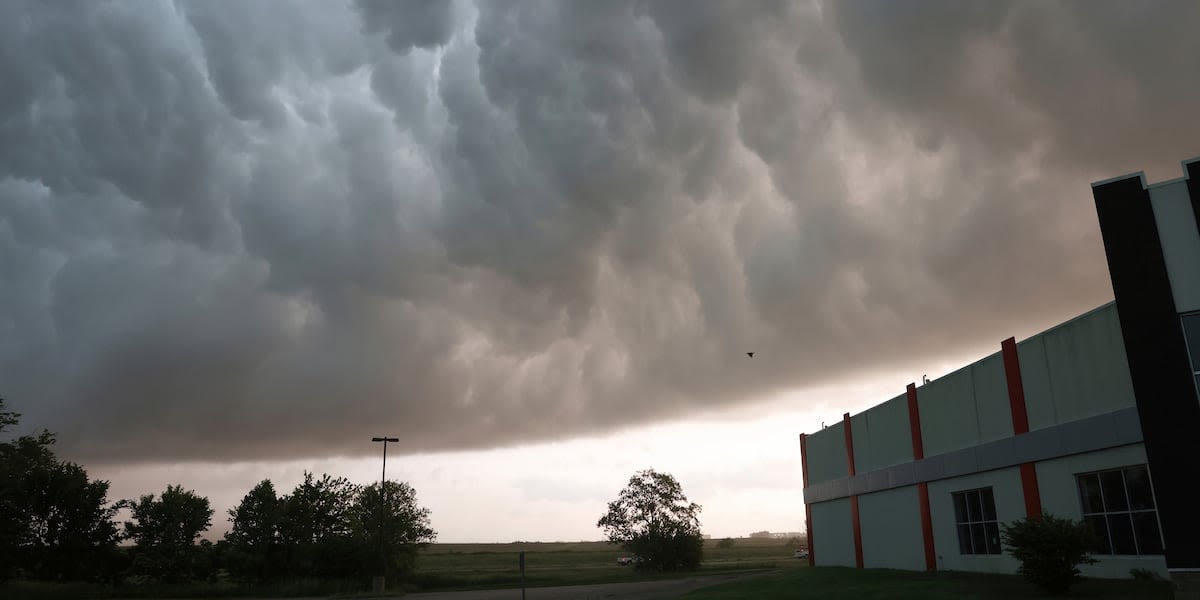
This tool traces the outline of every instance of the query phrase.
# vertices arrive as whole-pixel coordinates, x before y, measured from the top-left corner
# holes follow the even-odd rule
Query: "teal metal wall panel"
[[[810,505],[813,531],[813,544],[816,566],[855,566],[855,557],[850,502],[849,497],[837,500],[818,503]]]
[[[809,478],[809,484],[812,485],[831,480],[846,477],[848,473],[848,465],[845,448],[844,428],[839,420],[835,425],[826,428],[807,436],[806,441]]]
[[[1009,397],[1002,355],[998,352],[971,365],[974,397],[978,419],[981,444],[987,442],[1013,436],[1011,403]]]
[[[1136,406],[1121,332],[1115,306],[1111,304],[1090,312],[1042,334],[1045,345],[1055,412],[1060,423]]]
[[[930,456],[977,445],[980,439],[978,417],[972,391],[973,384],[970,366],[966,367],[931,382],[918,388],[918,401],[925,455]]]
[[[905,395],[901,395],[851,418],[857,472],[862,473],[912,461],[912,439],[907,410],[907,400]]]
[[[1039,335],[1018,343],[1017,347],[1030,431],[1053,426],[1059,423],[1054,404],[1050,374],[1044,339]]]
[[[918,570],[924,570],[924,544],[921,529],[918,493],[916,485],[859,496],[860,518],[864,557],[864,567]]]

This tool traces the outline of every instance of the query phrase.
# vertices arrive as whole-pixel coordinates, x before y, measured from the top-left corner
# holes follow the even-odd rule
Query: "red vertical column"
[[[805,500],[805,523],[808,552],[808,560],[809,566],[815,566],[815,549],[811,516],[810,504],[806,495]],[[807,462],[806,435],[802,433],[800,436],[800,444],[802,457],[802,483],[804,488],[807,489],[809,482],[809,478]]]
[[[926,569],[932,571],[936,570],[936,557],[932,526],[931,513],[927,482],[921,482],[917,484],[920,516]],[[910,383],[907,387],[907,403],[912,443],[913,461],[924,459],[923,446],[923,441],[916,387],[914,383]]]
[[[858,496],[850,495],[852,530],[854,543],[856,567],[863,568],[863,554]],[[846,412],[843,419],[845,443],[847,452],[848,473],[852,478],[856,473],[854,450],[850,414]]]
[[[1019,361],[1015,339],[1010,337],[1002,342],[1002,356],[1006,378],[1014,436],[1028,433],[1029,425]],[[1020,475],[1027,518],[1042,515],[1040,496],[1035,464],[1030,462],[1019,465]]]

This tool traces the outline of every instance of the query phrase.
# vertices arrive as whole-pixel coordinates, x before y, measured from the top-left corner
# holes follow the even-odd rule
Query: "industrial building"
[[[1184,178],[1147,186],[1141,173],[1093,184],[1093,194],[1116,300],[1021,341],[1005,339],[994,353],[945,376],[908,388],[896,397],[820,431],[799,435],[810,564],[926,570],[953,570],[1014,573],[1019,565],[1000,544],[1000,525],[1023,517],[1047,514],[1089,522],[1106,542],[1097,564],[1080,568],[1087,577],[1128,578],[1132,568],[1152,570],[1193,594],[1200,576],[1200,511],[1193,485],[1200,468],[1200,159],[1184,162]]]

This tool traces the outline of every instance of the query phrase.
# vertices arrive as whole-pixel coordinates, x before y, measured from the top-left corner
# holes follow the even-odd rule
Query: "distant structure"
[[[1185,162],[1186,177],[1146,187],[1142,173],[1093,184],[1093,193],[1115,297],[1113,301],[1019,342],[1012,338],[1001,341],[999,351],[918,388],[913,383],[899,396],[812,434],[800,434],[806,522],[811,564],[911,569],[1015,572],[1019,564],[1002,550],[1000,524],[1045,513],[1086,521],[1106,543],[1097,564],[1080,567],[1086,577],[1128,578],[1131,569],[1147,569],[1172,579],[1179,597],[1200,598],[1200,519],[1194,487],[1200,451],[1200,159]]]

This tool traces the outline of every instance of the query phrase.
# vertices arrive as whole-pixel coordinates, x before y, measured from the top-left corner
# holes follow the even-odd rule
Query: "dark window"
[[[1000,540],[992,487],[952,493],[955,510],[956,525],[959,541],[960,554],[1001,554]]]
[[[1076,475],[1084,519],[1104,542],[1103,554],[1130,555],[1163,554],[1163,548],[1151,483],[1145,465]]]
[[[1182,317],[1183,326],[1190,359],[1191,367],[1198,395],[1200,398],[1200,313],[1193,313]]]

